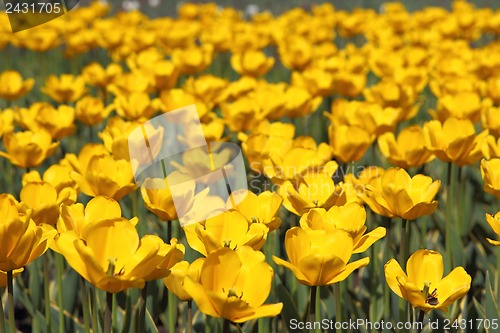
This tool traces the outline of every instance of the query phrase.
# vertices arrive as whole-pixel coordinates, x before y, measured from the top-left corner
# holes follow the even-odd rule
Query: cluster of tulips
[[[266,11],[247,17],[239,11],[210,4],[181,4],[176,17],[149,18],[137,10],[109,16],[110,7],[97,1],[40,26],[12,34],[6,14],[0,13],[0,51],[3,58],[16,54],[18,59],[9,60],[14,68],[0,71],[1,198],[0,202],[0,332],[21,330],[18,304],[27,310],[32,331],[145,332],[167,325],[170,331],[287,331],[291,319],[314,322],[326,317],[338,322],[361,318],[376,321],[424,321],[425,315],[456,320],[498,317],[500,252],[494,252],[500,230],[500,148],[500,11],[476,8],[465,1],[455,1],[451,12],[434,6],[410,14],[401,3],[386,3],[379,11],[363,9],[347,12],[335,9],[331,4],[314,5],[309,12],[296,7],[276,17]],[[185,207],[175,206],[170,187],[139,186],[134,180],[130,133],[155,116],[194,104],[207,142],[228,141],[239,144],[248,167],[248,191],[234,191],[227,201],[211,193],[185,193]],[[54,61],[44,55],[48,53],[71,64],[71,69],[52,73],[23,71],[23,59]],[[188,150],[182,155],[183,167],[173,164],[174,172],[189,176],[210,173],[210,166]],[[178,218],[199,205],[210,208],[201,222],[180,227]],[[231,164],[230,154],[224,149],[210,153],[219,165]],[[161,138],[165,131],[148,124],[152,137]],[[146,184],[165,183],[167,178],[147,178]]]

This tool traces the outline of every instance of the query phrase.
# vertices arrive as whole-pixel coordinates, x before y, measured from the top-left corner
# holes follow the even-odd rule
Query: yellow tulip
[[[28,93],[32,89],[35,82],[32,78],[24,80],[19,72],[13,70],[10,70],[0,73],[0,98],[8,100],[14,100]]]
[[[312,96],[321,96],[325,97],[333,94],[335,87],[335,74],[319,68],[309,68],[301,72],[292,72],[292,83],[293,85],[307,89]]]
[[[42,178],[36,170],[30,172],[23,175],[22,181],[22,185],[25,186],[29,183],[35,183],[44,182],[50,184],[57,192],[57,197],[67,197],[66,201],[72,202],[76,202],[78,191],[78,187],[75,181],[70,178],[70,174],[73,169],[69,166],[57,164],[52,164],[44,173]]]
[[[4,135],[3,143],[7,153],[0,151],[0,156],[8,159],[13,164],[19,167],[25,168],[36,167],[43,163],[44,160],[54,153],[60,142],[54,142],[53,144],[50,134],[45,131],[41,130],[36,132],[27,131],[21,132],[11,132]]]
[[[368,265],[370,258],[368,257],[349,263],[354,247],[353,239],[347,231],[341,229],[329,230],[331,231],[321,230],[304,229],[297,227],[293,227],[286,232],[285,239],[285,246],[289,262],[274,256],[273,257],[275,263],[288,269],[292,272],[300,283],[311,286],[319,286],[331,284],[345,280],[354,270]]]
[[[50,97],[55,101],[60,103],[69,102],[74,102],[80,98],[85,92],[85,82],[84,78],[80,76],[76,76],[69,74],[64,74],[59,77],[52,75],[48,77],[45,83],[45,86],[41,88],[41,91],[46,94]]]
[[[238,190],[231,193],[230,197],[227,201],[226,206],[229,209],[234,209],[243,215],[249,223],[262,223],[268,227],[270,232],[277,229],[281,224],[281,218],[277,216],[283,200],[279,194],[268,191],[264,191],[258,195],[250,191],[244,190]],[[233,204],[234,202],[238,202],[235,207]],[[240,198],[244,196],[244,200]]]
[[[500,138],[496,139],[493,135],[488,135],[483,141],[481,148],[482,153],[486,159],[496,158],[500,158]]]
[[[267,57],[262,51],[258,50],[248,50],[241,53],[237,53],[232,55],[230,60],[232,68],[241,75],[246,75],[254,77],[261,76],[268,72],[272,68],[274,64],[274,57]]]
[[[301,229],[324,230],[329,231],[337,229],[342,229],[348,232],[351,236],[353,240],[353,253],[361,253],[365,251],[374,243],[386,235],[386,229],[383,227],[378,227],[369,233],[365,233],[367,229],[365,224],[366,220],[366,210],[362,205],[356,202],[352,202],[342,206],[334,206],[328,210],[321,208],[314,208],[305,214],[301,216],[300,223]]]
[[[437,158],[446,162],[453,162],[460,166],[472,164],[476,162],[482,157],[481,148],[483,139],[488,135],[488,131],[486,130],[476,135],[473,123],[467,119],[459,119],[450,117],[442,124],[437,120],[426,122],[423,128],[424,130],[425,144],[428,150],[436,155]]]
[[[332,178],[337,170],[338,166],[336,162],[332,161],[327,163],[324,167],[313,168],[306,170],[299,174],[295,180],[287,180],[281,183],[278,191],[283,198],[283,206],[291,212],[299,216],[303,215],[313,208],[323,208],[328,209],[335,205],[343,205],[346,201],[346,197],[341,186],[335,184]]]
[[[107,118],[112,109],[111,107],[104,107],[104,105],[101,98],[97,98],[89,96],[85,96],[79,100],[76,104],[75,111],[75,115],[77,120],[86,125],[95,125],[100,123]]]
[[[15,198],[8,194],[0,194],[0,242],[2,245],[0,248],[0,270],[5,272],[21,268],[25,266],[43,254],[49,247],[57,232],[51,225],[44,224],[37,226],[30,217],[30,211],[26,212],[28,215],[23,215],[18,209],[18,203]]]
[[[213,55],[213,47],[209,44],[204,44],[201,46],[197,46],[193,45],[183,49],[175,49],[172,53],[172,59],[174,63],[179,70],[183,74],[194,74],[202,71],[209,66],[212,61]]]
[[[248,222],[244,215],[236,211],[227,211],[210,217],[203,222],[195,224],[191,224],[184,227],[186,238],[191,248],[206,256],[211,253],[221,248],[226,247],[234,250],[246,245],[251,247],[255,250],[261,249],[265,242],[267,237],[268,229],[265,224],[259,223]]]
[[[55,225],[59,216],[59,207],[62,203],[71,204],[75,202],[70,199],[70,191],[63,191],[58,194],[57,190],[50,184],[42,181],[43,182],[30,182],[23,186],[20,193],[21,206],[21,210],[25,212],[28,210],[32,211],[31,217],[37,225],[44,223],[52,225]]]
[[[378,138],[378,145],[381,152],[392,164],[405,169],[423,165],[433,160],[434,158],[433,154],[426,149],[424,142],[424,134],[423,130],[420,126],[416,125],[402,129],[396,138],[393,132],[389,132],[382,135]]]
[[[333,150],[333,154],[338,161],[346,163],[359,161],[364,155],[375,139],[375,136],[360,127],[356,126],[342,125],[336,126],[332,124],[328,127],[329,143]]]
[[[156,99],[151,100],[148,94],[143,92],[139,92],[135,93],[132,93],[128,95],[121,95],[117,96],[114,100],[114,107],[119,115],[124,118],[130,120],[146,120],[152,117],[160,107],[160,101]]]
[[[11,109],[6,109],[2,111],[0,111],[0,138],[6,133],[10,132],[14,130],[14,111]]]
[[[384,269],[387,282],[392,291],[400,297],[406,300],[414,307],[426,312],[428,312],[433,309],[437,309],[447,312],[448,306],[464,296],[469,291],[471,282],[471,276],[467,274],[463,267],[456,268],[443,278],[443,259],[440,253],[431,250],[421,249],[411,255],[406,264],[406,274],[402,269],[399,263],[394,259],[389,260],[385,265]]]
[[[103,195],[119,200],[136,189],[136,186],[130,163],[124,159],[116,160],[110,155],[96,155],[91,157],[86,170],[83,174],[72,172],[70,176],[79,186],[82,192],[89,196],[96,197],[94,196]]]
[[[95,156],[110,155],[109,151],[108,151],[104,145],[95,143],[88,143],[82,147],[78,155],[67,153],[63,159],[61,159],[60,164],[64,166],[69,167],[74,171],[80,174],[85,174],[89,164],[90,160]],[[76,182],[72,179],[70,174],[70,179],[74,182]]]
[[[492,107],[488,107],[484,108],[482,113],[481,114],[481,120],[482,126],[484,129],[488,129],[490,134],[494,135],[496,138],[500,137],[500,107],[496,107],[490,106]]]
[[[115,159],[124,159],[128,161],[131,159],[129,151],[133,151],[140,154],[137,158],[141,161],[150,161],[150,153],[151,153],[154,159],[160,151],[164,129],[163,127],[155,128],[148,123],[142,125],[138,122],[127,121],[117,116],[111,118],[102,132],[98,133],[98,136],[102,139],[107,150],[112,153]],[[150,151],[146,151],[142,149],[144,142],[144,138],[141,131],[134,132],[134,135],[130,135],[138,126],[142,126],[148,135],[150,144],[152,143]]]
[[[191,296],[201,312],[214,317],[221,317],[233,322],[240,323],[258,318],[276,316],[282,311],[283,303],[269,304],[263,305],[270,292],[274,273],[271,266],[265,262],[265,257],[262,253],[245,246],[236,251],[226,248],[222,248],[208,256],[202,265],[199,282],[192,280],[188,275],[184,280],[184,287],[187,293]]]
[[[201,269],[204,263],[205,258],[198,258],[190,264],[189,262],[185,261],[181,261],[175,264],[170,270],[170,274],[163,280],[165,284],[169,291],[176,295],[180,300],[185,301],[191,301],[192,297],[188,294],[184,287],[184,281],[186,277],[197,283],[199,282],[201,273]]]
[[[289,151],[292,147],[294,141],[293,138],[295,134],[295,126],[292,124],[287,124],[279,122],[270,123],[267,121],[263,121],[256,126],[249,135],[242,133],[238,133],[238,139],[242,141],[241,147],[243,152],[249,163],[250,168],[256,172],[262,173],[266,164],[265,160],[270,158],[271,155],[278,155],[285,151]]]
[[[141,194],[147,209],[164,221],[171,221],[177,219],[177,213],[168,184],[167,179],[153,178],[147,178],[141,188]],[[160,184],[158,186],[154,186],[155,182]]]
[[[380,104],[384,108],[390,107],[395,108],[401,108],[399,121],[411,119],[416,115],[420,106],[417,100],[418,95],[416,90],[412,86],[398,83],[391,79],[385,79],[379,83],[363,91],[363,94],[368,102]]]
[[[287,68],[297,70],[302,70],[308,66],[312,59],[312,46],[310,42],[305,38],[301,36],[295,35],[291,35],[280,43],[279,44],[278,50],[280,57],[280,59]]]
[[[440,180],[433,181],[430,177],[424,175],[418,174],[412,178],[404,169],[396,168],[388,168],[374,185],[368,184],[362,198],[374,212],[380,215],[388,217],[399,217],[408,220],[414,220],[419,217],[432,214],[437,208],[438,202],[434,199],[438,191],[441,184]]]
[[[294,118],[300,117],[304,117],[314,112],[318,108],[322,101],[322,98],[318,96],[315,97],[310,94],[306,88],[294,86],[289,86],[285,93],[286,105],[285,104],[286,112],[286,116]],[[275,119],[274,115],[270,113],[269,119]]]
[[[325,143],[320,143],[318,146],[312,137],[305,136],[303,137],[299,137],[294,140],[293,145],[288,151],[282,151],[274,153],[270,153],[270,157],[265,166],[264,167],[264,174],[269,178],[279,183],[285,180],[291,180],[293,179],[309,168],[321,167],[332,158],[332,148]]]
[[[171,89],[162,91],[160,95],[161,104],[159,106],[163,112],[167,112],[181,108],[187,105],[196,104],[196,110],[200,119],[207,115],[210,110],[209,106],[204,103],[201,99],[194,95],[188,92],[184,89]]]
[[[31,105],[28,109],[22,107],[18,112],[17,121],[22,128],[36,132],[40,130],[44,130],[51,134],[54,139],[60,139],[72,135],[76,129],[74,122],[75,112],[74,108],[66,105],[60,105],[57,109],[48,103],[38,102]]]
[[[59,233],[69,232],[80,238],[85,240],[84,236],[86,233],[85,229],[90,228],[92,224],[104,220],[122,218],[122,212],[119,203],[113,199],[103,196],[97,196],[91,199],[85,206],[81,203],[71,204],[73,205],[62,204],[60,208],[60,214],[57,223],[57,229]],[[136,225],[138,221],[137,216],[129,220],[131,224]],[[51,245],[57,252],[61,251],[54,248],[55,244]]]
[[[483,159],[481,162],[481,173],[484,183],[484,191],[497,197],[500,198],[500,158],[494,158],[490,160]]]
[[[500,236],[500,212],[498,212],[494,215],[490,214],[486,214],[486,220],[497,236]],[[500,246],[500,241],[493,240],[489,238],[486,238],[489,243],[496,246]]]
[[[115,78],[112,83],[107,85],[107,90],[117,96],[124,95],[128,95],[132,93],[151,93],[154,89],[154,78],[150,75],[141,70],[136,70],[131,72],[122,74],[122,75]]]
[[[195,97],[196,99],[202,101],[206,105],[209,110],[211,110],[226,99],[226,89],[228,85],[228,81],[219,77],[211,75],[203,75],[196,78],[191,77],[187,79],[182,88],[188,93]]]
[[[84,240],[71,233],[61,233],[55,240],[55,244],[70,265],[74,269],[84,278],[98,288],[111,293],[117,293],[130,287],[143,288],[146,281],[167,277],[169,269],[183,258],[185,248],[173,238],[170,245],[163,242],[158,236],[146,235],[140,239],[137,231],[132,223],[122,218],[115,218],[96,222],[84,230]]]
[[[100,63],[94,62],[85,67],[82,71],[82,75],[89,84],[103,88],[104,88],[114,82],[114,80],[122,74],[122,67],[118,64],[113,63],[104,68]]]
[[[481,101],[479,94],[472,92],[461,92],[456,94],[441,96],[438,100],[438,105],[437,110],[431,113],[433,114],[442,122],[451,117],[454,117],[460,119],[468,119],[473,122],[477,122],[481,115],[481,111],[483,107]]]

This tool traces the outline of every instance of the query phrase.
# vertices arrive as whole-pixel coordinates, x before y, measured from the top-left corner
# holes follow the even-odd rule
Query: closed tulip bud
[[[484,183],[484,191],[493,195],[498,198],[500,198],[500,158],[494,158],[490,160],[483,159],[481,162],[481,173]]]
[[[290,270],[301,284],[312,286],[320,286],[333,284],[345,280],[354,270],[368,265],[370,258],[368,257],[349,263],[352,255],[354,247],[353,239],[347,231],[341,229],[337,229],[328,231],[324,230],[303,229],[298,227],[293,227],[286,232],[285,239],[285,246],[289,262],[274,256],[273,257],[275,263]]]

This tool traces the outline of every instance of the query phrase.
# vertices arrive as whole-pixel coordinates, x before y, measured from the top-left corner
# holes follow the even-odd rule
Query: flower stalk
[[[14,305],[13,283],[13,272],[14,271],[11,270],[7,271],[7,278],[8,300],[8,305],[9,325],[9,329],[10,333],[15,333],[17,332],[15,324]]]

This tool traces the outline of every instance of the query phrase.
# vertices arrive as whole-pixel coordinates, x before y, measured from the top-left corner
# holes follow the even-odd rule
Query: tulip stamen
[[[421,290],[423,294],[427,304],[429,304],[433,306],[437,305],[439,303],[438,300],[437,288],[433,288],[435,289],[430,293],[429,294],[430,287],[430,283],[426,283],[428,282],[424,283],[424,287],[423,290]]]

